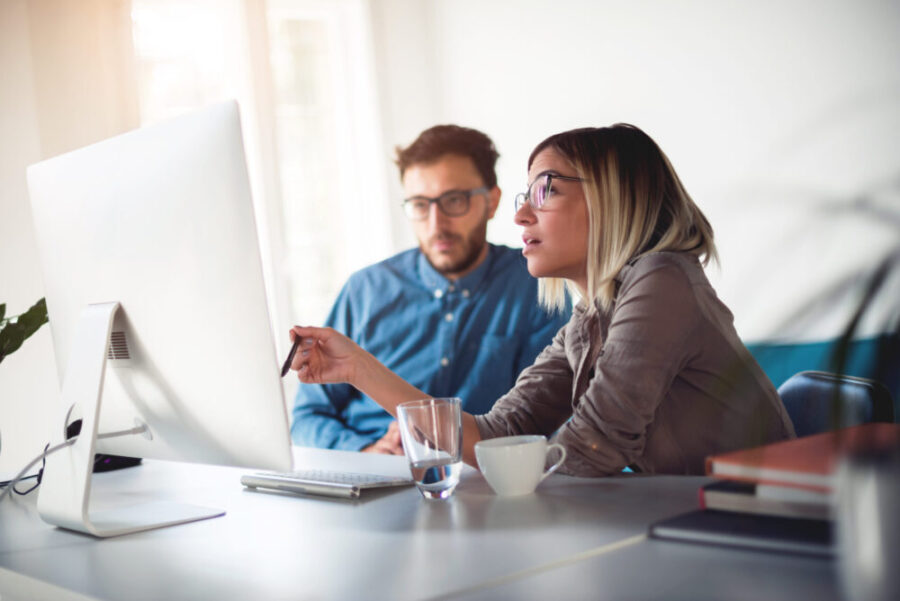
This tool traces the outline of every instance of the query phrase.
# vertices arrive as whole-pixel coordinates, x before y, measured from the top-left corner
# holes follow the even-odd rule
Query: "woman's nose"
[[[524,225],[532,223],[535,221],[535,214],[529,203],[525,202],[516,212],[514,216],[514,223],[518,225]]]

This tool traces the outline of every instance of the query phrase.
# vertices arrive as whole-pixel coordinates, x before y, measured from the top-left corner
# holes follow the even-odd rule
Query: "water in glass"
[[[425,498],[442,499],[449,497],[459,482],[462,469],[462,462],[449,458],[443,459],[429,460],[411,463],[410,468],[412,475],[419,490]]]

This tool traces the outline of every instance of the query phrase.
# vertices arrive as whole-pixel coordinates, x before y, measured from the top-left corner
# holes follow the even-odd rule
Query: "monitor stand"
[[[91,482],[109,341],[114,318],[120,306],[117,302],[87,305],[78,321],[62,389],[62,403],[65,408],[80,406],[83,421],[80,434],[74,443],[47,457],[39,493],[37,505],[41,518],[50,524],[99,537],[110,537],[225,515],[223,510],[175,503],[150,503],[91,512],[89,505]]]

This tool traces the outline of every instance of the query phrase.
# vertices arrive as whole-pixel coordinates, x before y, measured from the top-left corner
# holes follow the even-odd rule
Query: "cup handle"
[[[560,454],[560,458],[548,469],[543,473],[539,481],[539,483],[559,468],[565,460],[566,456],[566,451],[564,447],[557,443],[548,445],[545,454],[545,458],[554,448],[559,450]]]

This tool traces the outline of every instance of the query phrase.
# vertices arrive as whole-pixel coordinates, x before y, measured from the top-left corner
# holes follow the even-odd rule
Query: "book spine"
[[[827,494],[831,493],[832,489],[831,487],[799,483],[791,481],[769,478],[761,478],[718,473],[713,473],[712,476],[719,479],[750,483],[760,485],[779,486],[793,488]]]

